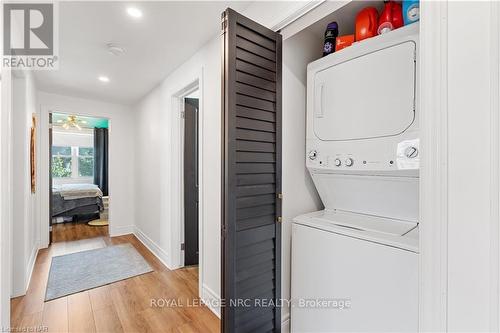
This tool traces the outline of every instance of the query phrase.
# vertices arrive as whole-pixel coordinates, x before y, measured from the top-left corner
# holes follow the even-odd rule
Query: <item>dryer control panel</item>
[[[420,150],[418,132],[412,131],[396,138],[386,138],[373,141],[366,140],[363,145],[351,142],[336,143],[335,145],[316,140],[308,140],[306,146],[306,165],[310,170],[348,173],[367,173],[371,172],[380,173],[389,173],[413,175],[418,174],[420,163]]]

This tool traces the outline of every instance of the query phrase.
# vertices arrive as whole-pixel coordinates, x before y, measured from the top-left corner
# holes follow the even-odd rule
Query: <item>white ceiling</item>
[[[36,75],[38,86],[44,91],[125,104],[134,103],[160,83],[162,79],[185,61],[220,31],[220,15],[227,6],[240,11],[249,5],[250,1],[211,1],[193,2],[189,1],[167,2],[59,2],[59,71],[38,71]],[[116,43],[125,49],[125,53],[119,57],[107,53],[106,43]],[[139,19],[132,19],[125,10],[131,5],[143,11],[143,17]],[[96,79],[101,75],[110,77],[110,82],[105,84]]]

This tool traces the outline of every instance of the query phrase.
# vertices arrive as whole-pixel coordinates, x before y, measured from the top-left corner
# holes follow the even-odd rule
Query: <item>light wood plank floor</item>
[[[90,226],[85,222],[69,222],[65,223],[52,224],[52,240],[54,243],[59,242],[79,240],[98,237],[105,236],[109,236],[108,230],[108,226]]]
[[[100,237],[68,242],[58,242],[39,252],[27,294],[11,300],[11,327],[47,327],[48,332],[198,332],[220,332],[220,320],[204,305],[192,307],[193,299],[199,302],[198,296],[198,271],[196,267],[173,270],[167,268],[132,235],[116,237]],[[153,268],[153,272],[97,288],[47,302],[44,302],[45,288],[50,267],[51,257],[64,254],[108,246],[123,243],[130,243],[140,252]],[[174,300],[185,307],[151,307],[151,299],[163,299]]]

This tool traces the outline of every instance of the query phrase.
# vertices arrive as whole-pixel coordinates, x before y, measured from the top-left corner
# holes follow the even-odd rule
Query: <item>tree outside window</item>
[[[72,160],[71,147],[64,147],[52,146],[52,177],[63,178],[71,177],[72,173]]]

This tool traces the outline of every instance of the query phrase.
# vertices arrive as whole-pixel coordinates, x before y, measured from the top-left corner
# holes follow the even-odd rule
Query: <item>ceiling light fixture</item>
[[[135,7],[128,7],[127,10],[128,15],[134,18],[141,18],[143,14],[141,10]]]
[[[82,124],[86,124],[87,122],[86,120],[82,120],[77,118],[77,116],[73,115],[69,115],[62,125],[63,128],[67,130],[73,127],[79,129],[77,130],[81,130],[83,128],[79,125]],[[64,122],[60,119],[56,121],[59,123]]]
[[[101,76],[98,77],[98,80],[104,83],[108,83],[110,81],[109,77],[101,75]]]

